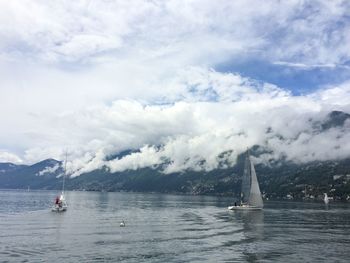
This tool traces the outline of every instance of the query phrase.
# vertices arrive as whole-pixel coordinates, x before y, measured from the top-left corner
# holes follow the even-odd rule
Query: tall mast
[[[66,175],[66,171],[67,157],[67,152],[66,150],[65,160],[64,169],[63,178],[62,193],[63,194],[64,193],[65,179]]]

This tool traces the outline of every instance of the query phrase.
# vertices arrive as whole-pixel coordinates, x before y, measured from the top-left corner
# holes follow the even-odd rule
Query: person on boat
[[[236,201],[234,204],[235,208],[237,205]]]
[[[62,206],[62,198],[59,196],[57,196],[55,200],[56,207],[57,206],[61,208]]]
[[[58,195],[55,199],[55,205],[59,205],[60,201],[60,199]]]

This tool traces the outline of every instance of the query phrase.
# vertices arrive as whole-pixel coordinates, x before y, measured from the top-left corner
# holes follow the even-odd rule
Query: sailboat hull
[[[231,210],[242,210],[240,211],[244,210],[247,211],[256,210],[260,210],[264,209],[262,207],[258,207],[246,205],[242,205],[238,206],[229,206],[228,209]]]
[[[51,211],[54,212],[65,212],[67,210],[68,206],[66,205],[60,206],[54,205],[53,207],[52,205]]]

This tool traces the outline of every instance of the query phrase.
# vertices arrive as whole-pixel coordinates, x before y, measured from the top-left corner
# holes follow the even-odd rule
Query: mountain
[[[53,159],[47,159],[32,165],[19,165],[4,163],[0,163],[0,168],[3,172],[0,173],[0,188],[14,188],[25,189],[29,186],[33,189],[51,189],[59,187],[59,179],[56,177],[63,173],[61,166],[61,162]]]
[[[6,173],[14,171],[20,169],[24,167],[26,167],[26,165],[17,165],[10,163],[0,163],[0,175]]]
[[[326,119],[322,124],[321,126],[323,130],[326,130],[335,127],[343,126],[346,120],[350,119],[350,114],[342,112],[343,111],[331,111],[333,112],[329,113]]]
[[[243,156],[240,156],[236,166],[229,169],[216,169],[209,172],[203,172],[187,171],[183,173],[164,174],[157,170],[146,168],[115,173],[111,174],[105,169],[98,170],[70,179],[66,181],[66,189],[71,190],[108,191],[131,191],[148,192],[179,193],[197,195],[202,194],[238,196],[240,191],[241,177],[243,170]],[[296,199],[309,198],[320,196],[326,191],[339,199],[346,199],[350,192],[350,158],[339,161],[315,162],[299,165],[291,163],[286,163],[273,167],[262,165],[255,165],[262,191],[266,197],[277,199],[291,197]],[[25,189],[29,186],[33,189],[60,189],[62,181],[61,177],[57,177],[63,170],[41,174],[39,173],[53,167],[52,163],[61,164],[57,161],[46,160],[34,165],[22,167],[0,175],[0,188],[20,188]]]
[[[227,195],[239,197],[241,178],[243,172],[244,156],[240,154],[234,167],[222,169],[215,169],[209,172],[201,172],[189,170],[179,173],[165,174],[161,172],[162,164],[156,168],[144,168],[136,170],[127,170],[122,172],[110,173],[108,169],[104,168],[92,171],[70,179],[66,181],[66,188],[72,190],[109,191],[129,191],[197,194]],[[350,194],[350,154],[348,158],[342,160],[316,161],[299,164],[282,159],[266,164],[255,165],[261,189],[265,196],[273,199],[284,198],[293,198],[297,199],[318,197],[327,192],[339,199],[347,199]],[[25,189],[29,186],[33,189],[61,189],[62,176],[63,172],[61,162],[53,159],[47,159],[32,165],[17,165],[9,163],[0,163],[0,188],[20,188]],[[334,111],[327,115],[324,121],[314,124],[319,127],[318,133],[335,127],[342,127],[350,118],[350,114]],[[255,145],[251,150],[252,155],[258,157],[270,150]],[[138,150],[128,150],[108,157],[108,161],[117,158],[121,158],[137,151]]]

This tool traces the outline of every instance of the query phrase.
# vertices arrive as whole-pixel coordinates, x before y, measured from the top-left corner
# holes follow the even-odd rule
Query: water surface
[[[60,214],[54,213],[49,210],[57,192],[43,191],[0,191],[0,262],[323,262],[349,262],[350,254],[350,205],[341,203],[332,204],[328,208],[322,203],[278,202],[265,202],[265,210],[252,212],[228,211],[226,207],[232,202],[229,198],[151,194],[127,193],[68,192],[66,196],[69,206],[68,211]],[[118,227],[123,219],[127,223],[125,228]]]

